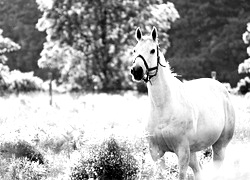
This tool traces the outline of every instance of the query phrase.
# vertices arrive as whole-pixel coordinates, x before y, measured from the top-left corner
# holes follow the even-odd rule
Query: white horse
[[[168,62],[166,62],[163,55],[158,48],[158,35],[155,26],[149,36],[142,36],[141,30],[137,28],[135,35],[138,42],[134,49],[133,58],[133,64],[131,68],[132,77],[136,81],[144,80],[147,84],[149,98],[151,103],[150,114],[147,128],[149,144],[149,149],[153,160],[156,161],[162,157],[166,151],[174,152],[178,156],[179,170],[179,179],[184,180],[186,177],[186,172],[189,165],[192,169],[196,180],[201,179],[199,164],[195,153],[212,145],[213,153],[213,162],[217,162],[215,167],[220,167],[225,155],[225,149],[234,134],[235,120],[235,113],[227,91],[222,84],[215,80],[208,78],[194,80],[183,83],[177,79],[170,69]]]

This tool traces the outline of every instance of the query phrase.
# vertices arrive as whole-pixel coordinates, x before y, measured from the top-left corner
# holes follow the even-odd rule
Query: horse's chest
[[[159,126],[155,128],[154,131],[151,131],[150,135],[148,138],[150,145],[150,146],[159,151],[167,152],[166,151],[174,152],[176,147],[176,142],[178,142],[178,137],[177,133],[174,132],[174,130],[171,130],[170,127],[164,126],[164,127]]]
[[[186,119],[179,115],[175,113],[170,113],[166,114],[162,115],[162,117],[155,115],[151,116],[151,118],[149,118],[148,128],[147,129],[150,136],[149,141],[152,147],[156,147],[155,148],[160,150],[166,152],[166,151],[175,152],[183,138],[185,138],[187,131],[189,128],[187,117],[186,118]],[[189,113],[188,116],[189,118]]]

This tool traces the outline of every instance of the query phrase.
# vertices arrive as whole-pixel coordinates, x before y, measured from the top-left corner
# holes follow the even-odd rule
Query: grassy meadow
[[[21,179],[25,179],[21,167],[18,172],[15,169],[18,163],[15,157],[18,153],[15,148],[11,148],[4,144],[14,144],[21,141],[27,142],[41,152],[46,162],[44,165],[32,164],[27,167],[25,165],[27,171],[38,171],[34,173],[47,174],[39,179],[61,180],[66,180],[70,179],[71,170],[79,160],[82,154],[87,153],[92,146],[96,144],[100,144],[111,136],[119,141],[129,143],[133,148],[133,154],[140,166],[140,173],[141,179],[149,180],[154,178],[153,174],[155,166],[151,159],[147,149],[147,145],[144,134],[144,128],[147,121],[148,107],[148,99],[146,95],[139,95],[133,92],[129,92],[122,94],[54,94],[52,107],[49,104],[49,97],[47,93],[21,94],[18,97],[14,95],[0,98],[0,140],[1,144],[0,159],[0,179],[12,179],[17,176]],[[250,97],[232,95],[232,100],[235,106],[237,117],[235,135],[227,150],[225,162],[219,174],[214,179],[232,180],[241,179],[250,179],[250,171],[249,167],[250,155]],[[177,157],[170,153],[166,153],[165,157],[167,169],[161,173],[159,172],[156,179],[163,179],[163,177],[174,180],[178,176],[176,171]],[[204,162],[204,177],[209,177],[210,173],[205,169],[209,169],[209,162]],[[188,179],[192,179],[192,174],[189,170]],[[204,160],[200,152],[199,159]]]

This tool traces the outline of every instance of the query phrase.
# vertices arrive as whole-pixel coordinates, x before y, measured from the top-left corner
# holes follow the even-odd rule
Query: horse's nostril
[[[139,66],[134,68],[136,69],[134,70],[136,73],[136,74],[140,75],[144,72],[143,71],[142,67]]]
[[[131,68],[131,73],[134,77],[135,80],[141,80],[143,77],[143,68],[139,66],[134,66],[136,67]]]

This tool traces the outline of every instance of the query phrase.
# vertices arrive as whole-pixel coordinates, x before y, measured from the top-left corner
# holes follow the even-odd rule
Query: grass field
[[[0,141],[2,145],[6,143],[14,143],[20,141],[25,141],[40,150],[45,157],[48,170],[46,179],[63,180],[69,179],[71,169],[78,160],[81,154],[94,144],[99,144],[104,140],[112,136],[121,141],[129,142],[137,147],[134,154],[140,164],[143,159],[145,162],[141,171],[142,179],[153,179],[153,171],[154,165],[147,150],[145,155],[142,152],[147,145],[144,136],[144,128],[147,121],[148,107],[148,100],[146,95],[139,95],[133,92],[129,92],[121,95],[113,94],[87,94],[83,95],[75,94],[55,94],[53,97],[53,105],[49,106],[49,99],[48,95],[44,93],[22,94],[17,97],[14,95],[0,98]],[[226,155],[225,163],[216,179],[230,180],[243,179],[245,180],[250,179],[250,171],[249,167],[250,155],[250,99],[242,96],[237,96],[233,95],[232,99],[235,106],[237,118],[235,135],[227,150]],[[11,179],[14,173],[9,171],[15,162],[13,155],[15,153],[10,149],[6,148],[1,150],[0,161],[0,178],[5,179]],[[176,167],[177,160],[176,156],[170,153],[166,153],[165,157],[168,168],[164,174],[168,175],[172,168]],[[208,178],[208,173],[205,168],[209,169],[209,163],[204,165],[204,176]],[[173,174],[166,179],[176,179]],[[36,168],[42,168],[37,166]]]

